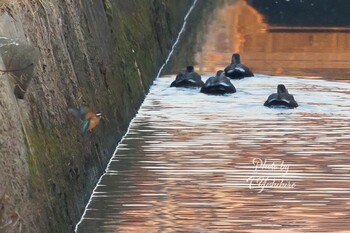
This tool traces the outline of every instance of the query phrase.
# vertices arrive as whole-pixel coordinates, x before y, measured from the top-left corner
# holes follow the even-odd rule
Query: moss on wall
[[[21,208],[15,200],[11,202],[21,215],[21,232],[72,232],[81,215],[93,188],[111,156],[117,143],[125,132],[130,121],[137,111],[164,60],[168,54],[182,24],[184,16],[193,2],[185,0],[113,0],[39,1],[21,0],[19,4],[9,5],[3,12],[7,12],[16,19],[13,22],[14,34],[40,51],[40,57],[33,76],[23,100],[17,100],[20,110],[14,113],[21,116],[22,125],[17,127],[24,135],[27,148],[27,164],[29,172],[28,201],[25,205],[26,212],[21,212]],[[97,111],[101,111],[109,120],[95,128],[87,137],[80,136],[81,122],[68,113],[67,107],[86,105]],[[14,188],[8,192],[19,192]],[[16,31],[19,26],[24,31]]]

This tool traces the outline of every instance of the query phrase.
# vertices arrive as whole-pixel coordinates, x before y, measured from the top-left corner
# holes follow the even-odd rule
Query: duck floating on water
[[[205,84],[204,83],[201,79],[201,77],[198,73],[194,71],[194,67],[192,66],[187,66],[186,71],[181,72],[177,75],[175,80],[171,83],[170,87],[201,87]]]
[[[84,138],[86,136],[88,132],[92,132],[90,131],[97,126],[104,117],[103,116],[101,112],[96,112],[92,111],[87,107],[83,106],[85,107],[77,108],[68,108],[68,111],[74,115],[76,117],[82,120],[83,122],[81,134]]]
[[[289,108],[293,108],[298,107],[298,103],[295,100],[293,96],[294,95],[289,94],[287,89],[286,88],[283,84],[279,84],[277,87],[277,93],[274,93],[270,95],[264,104],[264,106],[270,107],[275,106],[284,106]]]
[[[243,64],[241,64],[240,57],[241,56],[237,53],[234,53],[232,56],[231,64],[224,69],[225,73],[226,76],[232,79],[241,79],[245,77],[253,77],[254,75],[250,69],[246,66]]]
[[[214,78],[214,76],[209,78],[201,89],[200,92],[208,94],[212,94],[217,95],[229,93],[234,93],[236,92],[236,88],[234,86],[230,81],[230,79],[226,77],[224,71],[220,70],[218,70],[216,75]]]

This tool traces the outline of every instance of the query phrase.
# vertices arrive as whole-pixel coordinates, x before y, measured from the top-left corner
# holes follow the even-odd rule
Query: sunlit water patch
[[[78,232],[94,233],[101,232],[340,232],[348,230],[350,215],[350,122],[350,84],[337,82],[257,75],[256,77],[233,81],[238,93],[221,96],[211,96],[200,93],[199,89],[169,88],[174,76],[157,79],[119,148],[94,193]],[[265,108],[263,104],[268,95],[276,91],[276,86],[282,82],[300,105],[295,109]]]

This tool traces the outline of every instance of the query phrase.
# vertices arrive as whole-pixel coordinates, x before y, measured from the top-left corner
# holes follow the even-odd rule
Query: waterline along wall
[[[162,72],[167,65],[169,65],[170,59],[173,57],[178,45],[180,44],[180,39],[182,38],[185,31],[188,20],[190,16],[198,1],[199,0],[195,0],[184,18],[184,22],[181,29],[178,34],[176,39],[172,46],[172,48],[169,53],[162,66],[160,67],[156,77],[156,79],[159,78]],[[80,220],[77,224],[75,228],[75,232],[77,232],[79,228],[79,226],[82,222],[84,219],[86,212],[89,207],[91,200],[96,189],[105,175],[113,159],[117,152],[119,147],[123,141],[125,137],[129,132],[130,127],[134,121],[134,119],[138,116],[136,115],[131,121],[129,126],[127,130],[117,146],[114,152],[112,157],[107,165],[105,172],[103,174],[98,181],[87,204]],[[143,103],[140,107],[141,109],[142,107]]]
[[[0,214],[0,231],[4,229],[8,232],[73,232],[92,190],[113,152],[118,141],[125,132],[129,122],[135,114],[161,66],[167,57],[182,26],[184,17],[194,1],[180,0],[138,0],[130,1],[108,0],[63,0],[36,1],[20,0],[18,1],[0,1],[0,110],[0,206],[5,207],[5,212]],[[68,113],[67,107],[86,105],[97,111],[100,111],[109,119],[97,127],[85,139],[80,135],[81,122]]]

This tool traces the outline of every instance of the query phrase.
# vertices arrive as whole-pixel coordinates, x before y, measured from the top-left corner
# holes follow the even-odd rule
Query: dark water
[[[317,33],[311,32],[301,33],[289,29],[282,33],[271,32],[269,25],[259,30],[249,12],[256,14],[258,22],[264,23],[262,15],[244,1],[227,1],[225,5],[215,11],[212,23],[208,25],[205,42],[196,56],[200,73],[212,73],[228,64],[232,52],[240,52],[245,62],[257,73],[275,74],[279,76],[261,75],[233,82],[239,92],[231,95],[211,96],[199,93],[198,89],[178,89],[169,87],[174,77],[170,75],[158,78],[130,127],[128,133],[120,144],[107,169],[96,189],[78,230],[79,233],[114,232],[244,232],[350,232],[350,121],[350,84],[340,81],[347,78],[349,33],[335,31]],[[268,95],[274,92],[278,83],[284,83],[300,105],[297,109],[272,109],[262,106]],[[337,43],[326,48],[318,44],[332,43],[330,38],[336,38]],[[249,13],[232,16],[226,13],[232,11]],[[244,24],[248,20],[255,30]],[[286,77],[294,74],[305,78]],[[306,40],[307,36],[315,37],[312,41]],[[290,45],[299,41],[299,47]]]

